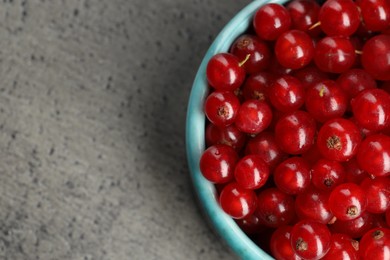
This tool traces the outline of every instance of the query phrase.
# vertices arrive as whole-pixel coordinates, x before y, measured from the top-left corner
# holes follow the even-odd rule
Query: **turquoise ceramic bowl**
[[[227,52],[235,39],[246,31],[252,22],[252,18],[256,10],[261,6],[267,3],[277,3],[284,4],[287,0],[275,0],[271,1],[263,0],[257,0],[252,2],[237,14],[223,29],[216,38],[208,50],[200,66],[195,78],[189,100],[187,115],[186,130],[186,143],[188,163],[194,187],[201,205],[208,219],[213,227],[231,249],[242,259],[248,259],[265,260],[273,258],[256,245],[237,225],[233,219],[223,212],[219,205],[213,184],[207,181],[202,175],[199,168],[199,162],[201,155],[205,148],[205,115],[203,111],[203,104],[208,92],[208,86],[206,76],[206,67],[209,60],[213,55],[222,52]]]

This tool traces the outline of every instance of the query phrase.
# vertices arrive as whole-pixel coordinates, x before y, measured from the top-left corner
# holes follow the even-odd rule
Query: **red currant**
[[[203,153],[200,159],[200,169],[204,177],[208,180],[214,183],[224,183],[229,181],[233,179],[234,175],[234,169],[236,164],[238,160],[238,156],[236,152],[232,147],[226,145],[218,144],[207,148]]]
[[[258,194],[258,206],[254,214],[259,217],[260,221],[266,226],[269,227],[276,228],[282,225],[286,225],[290,223],[294,218],[295,214],[294,209],[294,198],[291,196],[286,194],[275,188],[269,188],[262,191]]]
[[[289,29],[291,25],[291,18],[287,10],[284,6],[278,4],[270,3],[264,5],[258,9],[254,16],[253,21],[254,28],[258,36],[263,39],[268,40],[276,40],[278,36]]]
[[[343,116],[347,108],[347,98],[345,94],[335,82],[331,80],[326,80],[315,84],[308,88],[306,95],[306,109],[316,120],[320,122],[324,122],[330,119],[337,118]]]
[[[299,157],[291,157],[278,165],[274,172],[274,180],[277,187],[282,191],[288,194],[297,194],[303,192],[310,184],[310,168],[307,162],[303,158]]]
[[[357,161],[361,169],[377,177],[390,175],[390,137],[382,134],[376,134],[367,137],[361,144],[357,156]]]
[[[209,60],[206,71],[207,79],[210,85],[214,88],[218,90],[227,90],[232,91],[238,88],[243,82],[245,78],[245,70],[240,66],[240,62],[238,58],[232,54],[226,53],[220,53],[215,55]]]
[[[265,69],[269,66],[271,57],[271,53],[267,44],[254,35],[246,34],[241,36],[233,43],[231,47],[230,52],[239,58],[239,60],[244,61],[249,53],[250,56],[248,60],[243,64],[243,68],[247,71],[245,72],[252,74],[261,71]]]
[[[318,222],[310,220],[302,220],[294,225],[291,234],[291,244],[297,255],[304,259],[320,259],[329,251],[331,243],[331,234],[327,226]]]
[[[205,108],[204,106],[205,113],[210,122],[220,127],[224,127],[229,125],[234,122],[238,112],[240,106],[240,102],[238,98],[231,92],[223,91],[215,91],[208,96],[205,102]]]
[[[314,45],[312,40],[309,35],[302,31],[296,30],[290,30],[285,32],[279,36],[276,42],[274,49],[276,57],[280,64],[286,68],[297,69],[301,68],[309,64],[312,59],[314,55]]]
[[[275,79],[276,79],[275,76],[268,72],[266,72],[262,71],[255,74],[249,75],[242,87],[242,89],[243,95],[245,100],[251,99],[255,99],[269,103],[269,97],[268,99],[269,91],[270,87]]]
[[[360,241],[360,246],[359,251],[361,259],[365,260],[376,259],[389,259],[390,255],[390,229],[384,228],[374,228],[369,231],[364,235]]]
[[[332,160],[341,161],[347,161],[353,157],[358,151],[358,147],[361,141],[361,136],[358,127],[353,123],[349,120],[341,118],[336,118],[328,121],[320,128],[317,139],[317,145],[321,154],[326,158]]]
[[[366,192],[368,200],[367,201],[367,206],[366,211],[377,214],[385,213],[390,207],[390,178],[386,177],[378,177],[374,179],[366,178],[360,185],[365,192]]]
[[[290,154],[302,154],[310,149],[314,142],[314,138],[316,131],[316,125],[314,120],[309,113],[302,111],[295,111],[280,118],[276,125],[275,130],[275,136],[278,143],[281,149],[286,152]]]
[[[390,27],[390,3],[386,0],[361,0],[357,1],[358,6],[359,5],[361,13],[365,28],[370,31],[381,31],[385,30]]]
[[[279,260],[301,260],[301,258],[296,254],[291,245],[291,234],[292,226],[285,225],[285,226],[278,227],[273,233],[271,237],[270,244],[270,249],[274,257]]]
[[[271,109],[267,103],[257,100],[247,100],[240,106],[235,122],[236,125],[239,130],[245,133],[252,134],[257,134],[261,132],[267,128],[270,124],[272,120],[272,113]]]
[[[352,238],[345,234],[337,233],[333,233],[331,237],[331,243],[329,252],[321,259],[324,260],[331,260],[340,259],[358,260],[359,258],[358,250],[359,242],[355,240],[352,239]]]
[[[319,27],[311,28],[318,21],[318,17],[320,6],[316,1],[312,0],[294,0],[289,2],[286,7],[290,14],[292,22],[292,28],[303,31],[313,36],[318,36],[320,33]]]
[[[343,165],[336,161],[329,160],[325,159],[321,159],[316,162],[312,168],[311,172],[312,176],[312,182],[315,187],[322,190],[327,190],[329,191],[333,189],[344,182],[346,174]]]
[[[225,186],[222,191],[219,198],[220,204],[223,210],[233,218],[237,219],[241,219],[247,217],[255,211],[257,202],[255,192],[252,190],[245,189],[235,182],[232,182]]]
[[[246,143],[247,136],[243,132],[239,131],[237,127],[233,124],[226,127],[219,127],[211,123],[206,126],[205,137],[207,146],[218,144],[223,144],[228,145],[234,148],[238,152],[243,148]]]
[[[390,80],[390,59],[388,58],[390,55],[390,35],[381,34],[371,38],[364,44],[362,52],[362,64],[365,70],[372,75],[375,79],[380,80]]]
[[[367,199],[366,195],[364,191],[361,187],[354,183],[344,183],[334,188],[330,194],[329,201],[328,201],[330,209],[337,219],[344,221],[348,220],[352,220],[359,217],[366,210],[367,204]]]
[[[254,154],[248,155],[240,159],[236,165],[235,172],[235,179],[243,188],[248,189],[257,189],[261,187],[265,184],[269,177],[270,173],[268,165],[264,161],[261,156]]]
[[[275,80],[272,85],[269,93],[269,97],[272,105],[278,110],[282,112],[287,112],[297,110],[304,104],[305,98],[305,92],[303,87],[300,81],[294,77],[289,75],[284,75]]]
[[[360,22],[360,14],[357,5],[351,0],[328,0],[321,6],[319,14],[319,20],[321,24],[321,28],[327,35],[332,36],[349,36],[353,34],[358,29]]]

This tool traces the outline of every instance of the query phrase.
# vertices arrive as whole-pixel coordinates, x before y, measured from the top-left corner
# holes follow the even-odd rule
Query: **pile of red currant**
[[[253,18],[253,25],[246,33],[235,40],[228,52],[214,55],[208,63],[206,73],[211,90],[204,103],[204,110],[208,120],[205,132],[207,148],[200,158],[200,169],[205,178],[216,185],[220,205],[254,241],[277,259],[390,259],[390,0],[329,0],[320,5],[315,0],[293,0],[284,5],[270,3],[259,8]]]

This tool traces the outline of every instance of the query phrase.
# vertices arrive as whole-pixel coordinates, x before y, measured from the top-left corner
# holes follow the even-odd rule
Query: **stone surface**
[[[156,1],[134,0],[115,0],[111,1],[73,0],[60,1],[4,0],[0,5],[0,213],[0,259],[72,259],[76,260],[111,259],[236,259],[210,230],[196,205],[192,191],[185,157],[184,130],[187,99],[196,70],[211,41],[227,21],[249,1],[164,0]]]

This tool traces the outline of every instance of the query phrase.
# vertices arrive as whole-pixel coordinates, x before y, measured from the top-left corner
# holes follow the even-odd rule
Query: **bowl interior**
[[[215,190],[214,185],[205,179],[202,175],[199,168],[199,160],[205,148],[205,115],[203,111],[203,104],[208,92],[208,85],[206,77],[206,67],[209,60],[213,55],[222,52],[227,52],[235,39],[246,31],[252,22],[252,18],[257,9],[261,6],[267,3],[275,3],[284,4],[288,0],[276,0],[272,1],[262,0],[255,0],[248,5],[242,10],[223,28],[210,47],[205,55],[196,75],[192,88],[188,104],[186,128],[186,144],[188,163],[192,180],[196,193],[204,212],[214,228],[217,232],[234,252],[242,259],[274,259],[256,245],[238,226],[232,218],[223,212],[218,203]]]

